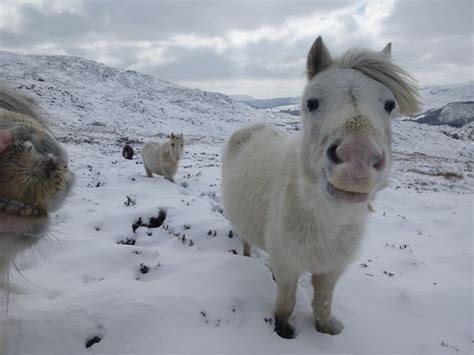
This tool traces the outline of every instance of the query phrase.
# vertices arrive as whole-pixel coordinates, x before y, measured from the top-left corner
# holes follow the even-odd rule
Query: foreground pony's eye
[[[318,99],[314,98],[311,98],[307,100],[306,105],[309,111],[311,112],[319,108],[319,103]]]
[[[384,105],[385,110],[389,113],[391,113],[395,107],[396,104],[395,101],[391,100],[387,100],[385,103],[385,107]]]

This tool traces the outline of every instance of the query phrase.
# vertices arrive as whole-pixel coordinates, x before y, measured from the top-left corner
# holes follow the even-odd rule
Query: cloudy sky
[[[388,41],[393,43],[393,57],[413,73],[422,86],[462,82],[473,80],[474,47],[473,0],[372,0],[365,1],[341,0],[149,0],[0,0],[0,50],[34,54],[63,54],[83,57],[124,69],[133,69],[190,87],[232,94],[246,94],[261,98],[299,95],[303,84],[306,54],[314,39],[321,34],[334,57],[353,45],[381,49]]]

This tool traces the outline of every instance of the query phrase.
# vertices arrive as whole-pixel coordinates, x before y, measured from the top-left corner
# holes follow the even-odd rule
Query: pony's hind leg
[[[146,164],[144,162],[144,167],[147,177],[152,177],[153,175],[152,171],[148,168]]]
[[[244,240],[243,241],[243,255],[249,257],[251,256],[251,245],[247,242]]]
[[[312,304],[314,320],[317,331],[333,335],[339,334],[344,327],[342,322],[335,317],[331,315],[331,310],[333,294],[333,291],[341,272],[337,271],[319,275],[314,273],[312,276],[312,282],[314,290],[314,294]]]

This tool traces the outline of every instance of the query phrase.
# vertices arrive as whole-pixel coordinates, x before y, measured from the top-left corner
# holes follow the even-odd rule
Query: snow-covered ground
[[[23,85],[22,91],[34,97],[50,112],[54,130],[66,145],[77,181],[70,199],[57,215],[51,235],[36,249],[27,252],[16,262],[20,273],[12,272],[11,280],[22,289],[22,293],[11,293],[6,317],[6,355],[218,353],[285,354],[309,353],[408,354],[471,354],[473,349],[473,205],[473,143],[449,138],[439,128],[403,121],[394,122],[395,162],[391,186],[378,195],[360,255],[339,282],[335,293],[334,312],[345,324],[345,330],[338,336],[320,334],[314,330],[310,306],[312,290],[307,274],[299,281],[297,306],[292,321],[298,332],[296,339],[284,341],[273,332],[272,311],[276,288],[263,252],[250,259],[242,256],[240,241],[223,215],[220,200],[220,152],[223,139],[238,126],[254,119],[271,121],[289,132],[297,127],[296,117],[254,110],[233,102],[223,95],[190,90],[135,73],[128,73],[74,58],[60,57],[31,57],[0,53],[1,74]],[[189,140],[175,185],[159,177],[146,178],[138,153],[133,161],[121,157],[122,140],[129,138],[138,152],[143,141],[156,134],[165,135],[171,131],[184,131]],[[145,223],[161,214],[166,213],[164,223],[158,228],[136,227],[139,218]],[[6,310],[7,294],[0,294],[0,308]],[[130,86],[131,75],[139,78]],[[141,99],[144,111],[136,109]]]

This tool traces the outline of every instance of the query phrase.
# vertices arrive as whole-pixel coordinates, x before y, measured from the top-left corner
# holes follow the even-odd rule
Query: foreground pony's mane
[[[26,97],[8,88],[4,85],[0,84],[0,109],[5,109],[5,110],[17,113],[35,118],[38,121],[43,124],[45,123],[45,120],[41,111],[42,111],[35,103],[33,100]]]
[[[379,82],[388,88],[394,96],[399,106],[399,110],[401,114],[406,115],[413,114],[419,111],[420,104],[417,86],[414,79],[402,68],[390,61],[389,55],[382,52],[376,52],[361,48],[353,48],[348,50],[340,57],[335,60],[335,65],[341,68],[348,68],[357,70],[374,80]]]

